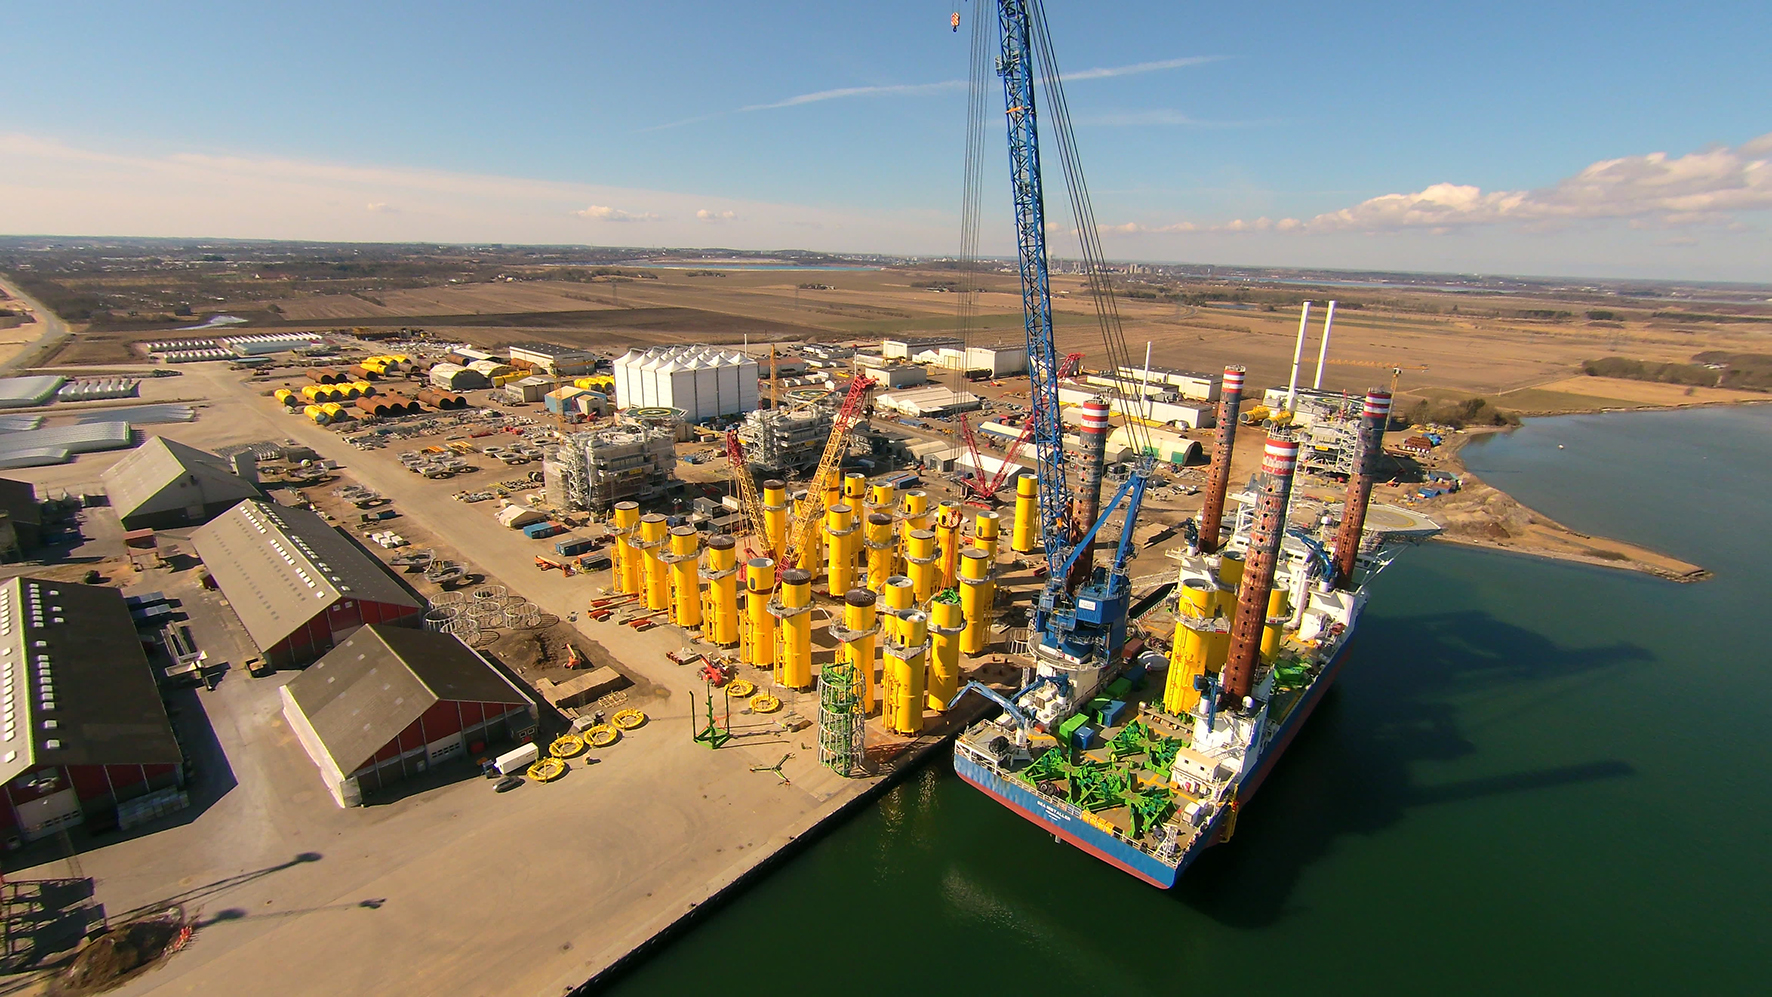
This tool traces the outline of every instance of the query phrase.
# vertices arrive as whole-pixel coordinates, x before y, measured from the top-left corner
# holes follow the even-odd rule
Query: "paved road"
[[[27,294],[11,280],[0,276],[0,289],[32,311],[44,329],[37,340],[25,346],[16,356],[0,364],[0,376],[10,376],[33,366],[42,358],[57,350],[72,336],[72,332],[61,318],[37,300]]]

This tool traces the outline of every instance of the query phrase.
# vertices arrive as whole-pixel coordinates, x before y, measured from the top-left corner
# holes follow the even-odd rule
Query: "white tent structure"
[[[678,346],[641,351],[636,349],[617,359],[613,367],[617,408],[652,407],[683,409],[689,422],[749,412],[758,408],[758,363],[738,351],[726,351],[707,346]]]

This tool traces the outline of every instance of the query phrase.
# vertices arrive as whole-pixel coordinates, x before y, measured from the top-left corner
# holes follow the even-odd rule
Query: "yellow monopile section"
[[[907,571],[917,604],[926,603],[935,593],[938,575],[936,541],[936,534],[928,529],[912,531],[908,534],[906,551]]]
[[[876,592],[883,591],[887,578],[892,577],[896,553],[892,519],[888,514],[875,512],[868,515],[864,545],[866,549],[867,565],[867,578],[866,587]]]
[[[638,504],[632,501],[625,501],[614,504],[614,532],[617,537],[613,567],[615,592],[626,594],[639,594],[642,588],[642,557],[636,544],[640,514]]]
[[[860,509],[862,502],[866,499],[867,485],[865,474],[854,472],[844,475],[842,483],[842,492],[844,503],[850,505],[852,509]]]
[[[847,592],[854,584],[854,546],[853,541],[858,529],[852,507],[846,503],[840,502],[829,506],[825,518],[825,541],[827,553],[827,591],[834,595]]]
[[[1260,649],[1262,659],[1271,660],[1278,651],[1282,637],[1282,623],[1287,617],[1289,610],[1287,591],[1282,587],[1274,587],[1270,592],[1267,610],[1267,621],[1263,627]]]
[[[875,593],[863,588],[850,589],[845,597],[844,638],[839,645],[839,653],[845,656],[844,660],[853,666],[857,675],[858,697],[863,715],[872,713],[875,686],[874,663],[876,620]]]
[[[1214,632],[1209,641],[1207,668],[1215,674],[1221,671],[1229,653],[1230,643],[1229,624],[1235,620],[1238,602],[1238,591],[1245,565],[1244,555],[1236,551],[1222,554],[1218,572],[1219,585],[1216,594],[1215,612],[1226,620],[1226,629]]]
[[[929,627],[932,647],[929,659],[927,681],[927,704],[933,710],[944,711],[958,690],[960,673],[959,661],[961,632],[965,629],[959,601],[947,601],[952,596],[946,596],[941,600],[931,603]]]
[[[936,521],[937,544],[939,549],[938,572],[938,588],[945,590],[956,585],[959,528],[964,518],[960,505],[954,502],[945,502],[940,505]]]
[[[766,540],[774,557],[778,561],[785,556],[787,540],[788,508],[785,482],[771,478],[763,483],[762,503]]]
[[[1208,652],[1213,634],[1209,627],[1216,613],[1218,595],[1216,586],[1210,581],[1195,578],[1184,581],[1180,591],[1177,622],[1165,689],[1164,706],[1167,711],[1177,715],[1191,711],[1198,702],[1201,694],[1194,684],[1196,679],[1207,671]]]
[[[783,572],[780,594],[771,609],[781,628],[777,666],[778,681],[784,686],[796,689],[809,688],[812,682],[810,639],[811,614],[810,573],[802,569],[792,568]]]
[[[815,505],[815,497],[805,489],[795,493],[790,504],[791,517],[789,522],[788,533],[790,541],[799,536],[799,524],[802,514],[822,523],[824,505]],[[806,540],[804,548],[799,550],[795,565],[815,576],[822,567],[823,554],[820,529],[814,529]]]
[[[699,628],[702,623],[701,603],[697,570],[700,540],[698,532],[691,526],[680,526],[671,530],[667,559],[671,580],[673,618],[676,625],[686,629]]]
[[[1024,473],[1016,477],[1016,498],[1011,542],[1012,549],[1019,553],[1030,553],[1042,546],[1039,538],[1038,505],[1038,480],[1036,474]]]
[[[899,619],[899,640],[884,651],[883,711],[888,728],[900,733],[913,734],[922,731],[925,696],[925,674],[927,654],[927,617],[919,611],[909,611]]]
[[[641,540],[640,544],[644,558],[645,603],[649,610],[663,610],[669,608],[669,589],[666,563],[661,558],[668,534],[667,518],[658,514],[649,514],[642,517],[640,523]]]
[[[882,623],[883,636],[888,642],[898,643],[902,642],[901,623],[905,615],[910,612],[914,604],[914,590],[911,580],[904,576],[892,576],[887,580],[883,593],[883,608],[887,618]]]
[[[994,581],[991,577],[991,561],[985,551],[974,548],[962,552],[960,560],[960,590],[962,611],[965,627],[961,637],[961,650],[969,656],[981,655],[989,642],[988,631],[995,594]]]
[[[902,524],[902,535],[907,538],[912,531],[930,529],[930,519],[929,497],[927,492],[920,490],[912,490],[903,493],[900,505]]]
[[[706,545],[706,567],[704,576],[708,584],[707,613],[710,619],[705,631],[709,640],[720,646],[729,647],[738,643],[740,630],[737,603],[736,543],[732,537],[723,535],[711,538]]]
[[[990,557],[990,563],[994,564],[998,550],[1000,523],[1000,516],[995,511],[979,511],[975,517],[973,547],[983,551]]]
[[[772,668],[775,660],[775,619],[768,611],[768,600],[774,586],[775,562],[769,558],[752,558],[746,564],[748,633],[744,657],[748,663],[764,668]]]

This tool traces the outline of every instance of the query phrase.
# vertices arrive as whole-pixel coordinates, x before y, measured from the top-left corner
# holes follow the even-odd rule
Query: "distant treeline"
[[[75,321],[87,321],[106,311],[106,303],[99,296],[73,289],[53,279],[28,271],[14,271],[11,276],[24,292],[39,301],[50,311],[66,320]]]
[[[1772,391],[1772,355],[1708,351],[1695,355],[1693,363],[1662,363],[1615,357],[1586,361],[1582,364],[1583,373],[1592,376],[1710,387],[1725,387],[1745,390]]]
[[[1515,413],[1496,408],[1488,399],[1480,396],[1458,401],[1418,401],[1402,412],[1400,419],[1403,425],[1420,425],[1429,424],[1448,425],[1458,428],[1477,426],[1502,426],[1519,425],[1520,419]],[[1393,423],[1400,418],[1393,414]]]

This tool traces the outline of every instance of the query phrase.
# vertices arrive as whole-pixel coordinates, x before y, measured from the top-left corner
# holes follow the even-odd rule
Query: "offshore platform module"
[[[1135,369],[1129,363],[1076,154],[1041,0],[997,0],[995,60],[980,58],[992,31],[973,25],[973,111],[969,127],[969,175],[981,121],[980,66],[994,62],[1005,100],[1038,470],[1038,501],[1048,560],[1047,581],[1034,612],[1027,649],[1033,661],[1022,688],[1007,696],[974,682],[961,691],[994,699],[1002,712],[967,728],[954,743],[954,770],[968,782],[1053,835],[1153,885],[1167,888],[1206,847],[1230,837],[1239,807],[1250,798],[1332,683],[1366,600],[1366,584],[1388,561],[1388,550],[1364,537],[1364,522],[1390,404],[1390,393],[1375,389],[1366,398],[1348,492],[1330,550],[1330,517],[1297,529],[1288,521],[1300,445],[1282,419],[1268,435],[1260,474],[1245,492],[1227,496],[1244,371],[1225,368],[1207,494],[1193,545],[1181,556],[1172,654],[1127,655],[1131,541],[1152,463],[1145,457],[1105,505],[1100,501],[1109,407],[1099,399],[1082,405],[1080,494],[1072,495],[1059,411],[1057,356],[1053,339],[1035,94],[1038,77],[1051,114],[1110,370]],[[1092,552],[1098,534],[1123,505],[1125,519],[1110,563],[1095,566]],[[1239,505],[1227,535],[1224,522],[1227,497]]]

